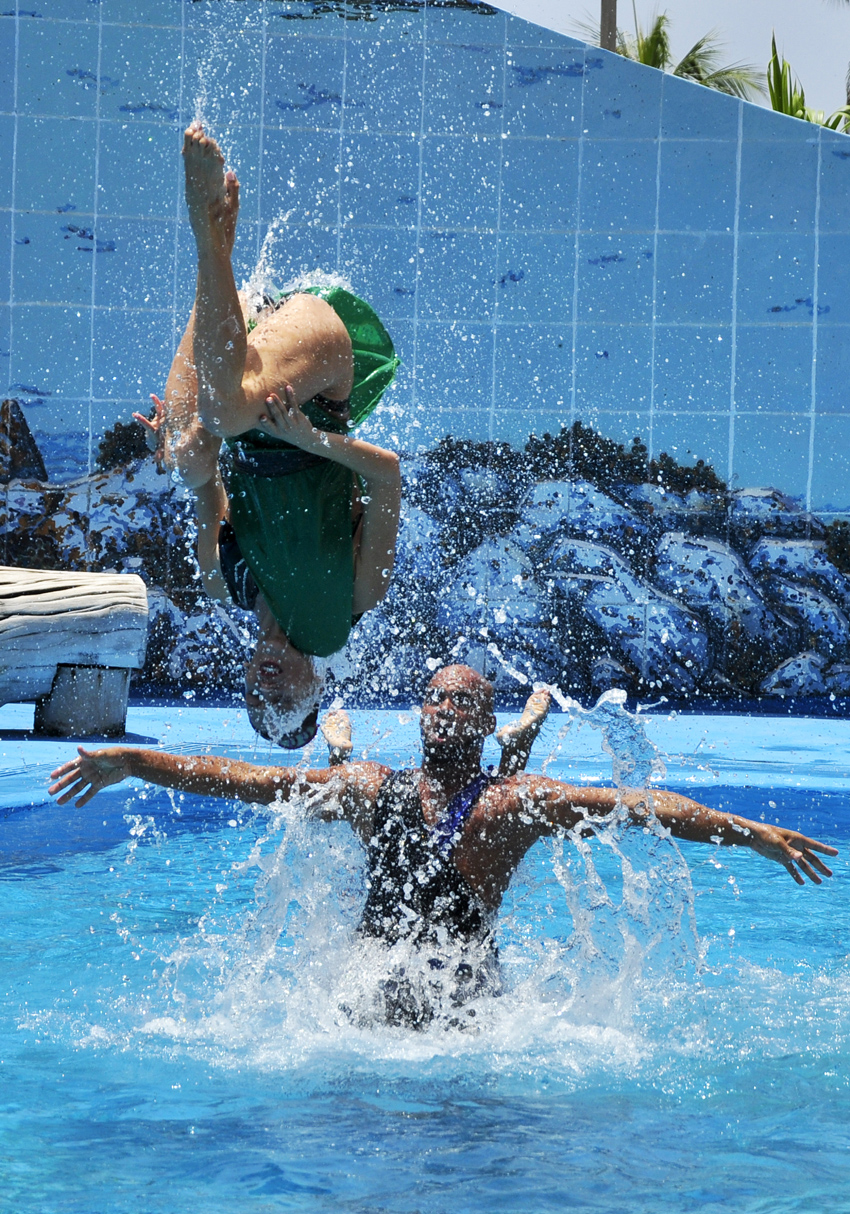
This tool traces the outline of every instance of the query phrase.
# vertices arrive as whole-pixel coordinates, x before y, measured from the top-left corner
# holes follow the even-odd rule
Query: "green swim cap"
[[[345,325],[352,343],[354,364],[354,381],[350,399],[351,427],[358,425],[375,409],[385,391],[393,381],[400,360],[396,357],[392,340],[373,308],[363,300],[341,287],[306,287],[305,292],[319,296],[331,306]]]

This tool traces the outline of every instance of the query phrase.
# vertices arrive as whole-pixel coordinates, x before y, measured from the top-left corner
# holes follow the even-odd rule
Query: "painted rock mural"
[[[614,686],[643,698],[664,695],[672,702],[699,704],[850,695],[850,524],[824,523],[773,488],[729,490],[708,465],[681,466],[664,454],[651,461],[640,438],[626,448],[578,422],[554,436],[531,437],[523,448],[446,438],[429,451],[403,458],[404,500],[396,570],[387,600],[363,619],[333,667],[332,690],[355,702],[408,702],[437,665],[454,658],[486,670],[506,700],[521,697],[534,681],[553,682],[577,698],[592,698]],[[0,419],[0,563],[32,567],[138,572],[148,584],[151,609],[147,663],[136,679],[137,690],[202,695],[238,690],[254,633],[253,616],[204,596],[194,558],[192,500],[145,454],[139,426],[118,424],[101,442],[97,472],[66,484],[47,483],[40,453],[15,402],[6,401]]]

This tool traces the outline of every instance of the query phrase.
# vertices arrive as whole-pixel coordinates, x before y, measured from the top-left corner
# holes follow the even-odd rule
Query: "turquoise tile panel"
[[[816,397],[816,406],[818,413],[850,413],[850,325],[844,325],[820,323],[817,332]]]
[[[819,224],[820,232],[850,232],[850,137],[825,130],[821,132],[821,158]]]
[[[346,130],[359,132],[392,131],[411,135],[420,131],[423,112],[422,86],[424,51],[421,42],[394,41],[391,46],[377,38],[349,42],[346,47],[345,78],[344,126]]]
[[[812,324],[764,326],[739,325],[737,331],[736,372],[735,396],[738,410],[799,413],[811,408],[812,347]]]
[[[808,414],[778,414],[768,415],[740,414],[736,417],[734,436],[734,455],[735,487],[770,487],[804,502],[809,476],[810,420]]]
[[[731,400],[732,374],[731,326],[657,325],[655,332],[654,382],[654,401],[656,409],[701,413],[728,412]]]
[[[402,228],[416,228],[419,215],[420,143],[413,134],[380,134],[346,133],[342,145],[341,182],[342,216],[345,226],[390,226]]]
[[[653,420],[651,454],[656,457],[662,453],[666,453],[683,465],[694,466],[700,461],[710,466],[722,481],[727,475],[729,448],[729,416],[700,412],[696,413],[665,411],[663,415],[656,414]]]
[[[620,56],[600,50],[589,50],[585,80],[583,129],[591,138],[600,139],[655,141],[659,136],[661,112],[662,73],[634,63]]]
[[[814,231],[816,206],[818,150],[817,137],[810,135],[793,141],[744,143],[741,162],[740,230],[744,232],[763,232],[774,233],[797,232],[808,233]]]
[[[602,321],[632,324],[651,321],[654,271],[654,242],[651,234],[645,237],[627,234],[618,236],[584,235],[579,240],[578,265],[578,317],[584,321]]]
[[[103,92],[115,88],[113,80],[102,74],[98,78],[98,30],[90,25],[52,21],[21,21],[19,25],[17,80],[17,111],[22,114],[63,117],[92,117],[96,109],[99,89]]]
[[[346,51],[344,39],[315,38],[311,33],[301,37],[269,37],[266,44],[265,76],[266,90],[263,113],[265,125],[269,127],[303,127],[309,129],[341,129],[344,105],[355,106],[359,103],[356,96],[350,98],[344,85]]]
[[[649,410],[652,388],[652,330],[650,325],[636,325],[614,324],[593,326],[582,323],[576,326],[576,404],[580,412],[592,409],[644,412]]]
[[[814,434],[815,457],[812,468],[811,499],[811,508],[816,511],[837,511],[845,513],[850,509],[850,415],[845,414],[840,416],[823,416],[816,419]]]
[[[121,122],[176,123],[180,120],[181,73],[181,46],[171,29],[133,26],[128,27],[105,25],[102,32],[100,117],[104,119],[116,119]]]
[[[850,252],[850,233],[841,233],[832,232],[821,235],[819,243],[818,310],[821,318],[831,323],[846,322],[850,321],[850,265],[846,260]]]
[[[477,233],[448,233],[429,231],[422,233],[418,253],[419,261],[418,308],[422,318],[472,321],[490,320],[493,314],[496,289],[496,250],[490,236]],[[446,265],[452,265],[452,274],[447,277],[444,272]]]
[[[444,407],[489,410],[492,397],[493,331],[491,326],[472,323],[431,323],[420,321],[417,327],[417,398],[430,413]]]
[[[64,214],[73,220],[73,215],[90,215],[94,205],[94,193],[96,128],[94,123],[73,119],[54,119],[23,117],[18,119],[18,150],[15,181],[16,205],[19,210],[40,210]]]
[[[503,129],[511,135],[523,135],[546,139],[568,137],[576,139],[581,133],[582,93],[585,76],[590,72],[601,70],[601,58],[591,50],[568,46],[562,49],[510,47],[506,55]]]
[[[813,300],[815,247],[813,236],[792,235],[740,234],[738,253],[737,316],[742,323],[753,322],[785,324],[811,322],[815,305]]]
[[[496,314],[500,322],[532,321],[546,323],[566,323],[572,318],[575,269],[575,242],[572,234],[520,234],[503,232],[499,240],[495,298]]]
[[[741,102],[734,98],[706,88],[693,82],[665,73],[663,80],[661,128],[662,138],[666,140],[696,139],[701,140],[737,141]]]
[[[659,233],[656,247],[657,271],[656,309],[658,321],[687,323],[702,322],[729,323],[732,298],[734,254],[734,239],[732,234],[704,233],[685,234]]]
[[[658,222],[660,230],[681,231],[708,231],[725,232],[733,230],[735,219],[737,145],[734,141],[705,140],[671,140],[662,142],[658,199]]]
[[[502,230],[547,231],[565,231],[575,228],[577,213],[579,143],[577,139],[554,138],[547,140],[521,138],[502,140],[501,188],[499,225]]]
[[[84,396],[90,391],[91,314],[89,306],[67,307],[23,304],[12,306],[12,339],[10,369],[10,390],[43,402],[55,396]]]
[[[652,232],[655,228],[656,202],[655,185],[657,174],[657,143],[653,141],[587,139],[583,149],[579,222],[582,230],[601,232]]]
[[[462,229],[496,229],[498,220],[501,140],[494,137],[444,135],[425,137],[422,147],[422,225],[430,227],[456,227]]]
[[[498,411],[519,410],[528,418],[540,410],[569,409],[572,363],[571,326],[566,325],[499,325],[496,330],[496,363],[494,389],[494,406]]]
[[[413,318],[416,310],[417,260],[417,242],[415,231],[380,228],[351,228],[344,231],[340,251],[340,271],[354,286],[356,293],[369,301],[387,325],[395,318]]]

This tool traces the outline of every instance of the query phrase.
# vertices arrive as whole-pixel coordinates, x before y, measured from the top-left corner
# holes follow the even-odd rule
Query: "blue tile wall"
[[[239,283],[250,275],[265,240],[269,269],[280,283],[317,270],[343,275],[377,304],[406,360],[388,412],[374,421],[415,452],[450,430],[472,437],[513,436],[581,418],[619,440],[640,433],[649,446],[711,461],[737,484],[770,485],[827,514],[850,514],[850,477],[842,474],[850,401],[850,139],[648,69],[490,9],[424,5],[398,14],[381,8],[368,21],[301,0],[137,0],[51,0],[39,18],[0,16],[0,282],[11,327],[0,343],[10,391],[26,401],[50,442],[92,424],[85,446],[96,449],[105,420],[127,415],[147,391],[161,386],[191,303],[195,261],[182,198],[180,143],[184,124],[199,114],[213,127],[244,185],[235,263]]]
[[[732,355],[731,327],[686,324],[672,325],[657,324],[655,332],[654,363],[654,404],[656,409],[691,411],[720,417],[728,427],[727,415],[730,406]]]

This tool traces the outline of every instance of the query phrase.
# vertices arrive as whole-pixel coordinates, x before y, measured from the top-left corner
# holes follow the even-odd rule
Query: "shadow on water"
[[[0,811],[0,880],[20,880],[58,871],[63,861],[79,854],[105,852],[130,842],[136,819],[141,814],[155,825],[156,830],[169,837],[226,826],[231,821],[243,821],[251,815],[249,807],[224,801],[213,801],[194,796],[178,797],[166,790],[140,791],[123,787],[102,791],[96,800],[79,809],[72,803],[60,805],[53,801],[28,808]]]
[[[99,734],[80,736],[73,735],[60,737],[62,742],[89,747],[116,745],[144,745],[153,747],[159,745],[159,738],[133,733],[125,733],[120,735],[111,735]],[[47,741],[56,740],[54,736],[37,733],[33,730],[17,729],[0,730],[0,741]]]

